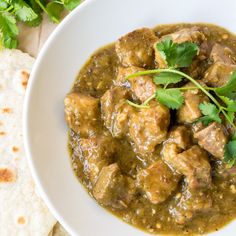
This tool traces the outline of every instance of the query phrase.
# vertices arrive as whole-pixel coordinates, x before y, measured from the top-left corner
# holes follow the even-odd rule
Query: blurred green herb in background
[[[42,21],[42,13],[45,12],[51,20],[56,23],[59,23],[61,18],[62,12],[64,10],[71,11],[78,6],[81,2],[81,0],[53,0],[49,1],[41,0],[0,0],[0,45],[6,48],[17,48],[17,36],[19,32],[17,24],[18,22],[22,22],[27,25],[31,27],[35,27],[40,25]]]

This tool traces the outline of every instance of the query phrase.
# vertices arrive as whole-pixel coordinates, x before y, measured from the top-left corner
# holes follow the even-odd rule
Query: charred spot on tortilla
[[[26,219],[22,216],[21,216],[17,219],[17,223],[20,225],[22,225],[26,223]]]
[[[21,73],[21,83],[24,89],[28,88],[27,87],[28,82],[30,74],[26,71],[24,69]]]
[[[12,109],[8,107],[5,107],[1,109],[2,111],[2,113],[11,113],[12,111]]]
[[[13,152],[18,152],[19,151],[19,147],[13,146],[12,149]]]
[[[4,131],[0,131],[0,136],[4,136],[6,133]]]
[[[0,183],[10,183],[15,181],[15,175],[13,171],[7,168],[0,168]]]

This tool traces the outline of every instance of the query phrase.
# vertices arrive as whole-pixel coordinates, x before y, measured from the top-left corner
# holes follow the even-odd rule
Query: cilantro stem
[[[13,5],[10,5],[8,8],[2,11],[0,11],[1,13],[5,12],[9,12],[10,11],[14,8]]]
[[[181,90],[194,90],[199,88],[197,87],[182,87],[177,89]],[[202,87],[205,88],[207,90],[213,90],[214,92],[214,88],[206,87]]]
[[[48,13],[47,9],[45,7],[41,2],[40,0],[35,0],[35,1],[45,13]]]
[[[131,75],[126,78],[127,79],[133,78],[142,75],[155,74],[163,72],[166,73],[171,73],[180,75],[184,77],[193,83],[196,87],[204,92],[220,109],[221,106],[215,98],[201,85],[191,77],[184,73],[180,71],[173,69],[153,69],[155,70],[150,70],[142,71],[135,73]]]
[[[155,74],[163,72],[166,73],[171,73],[180,75],[185,78],[192,82],[196,87],[204,92],[218,107],[219,109],[221,106],[217,100],[201,85],[191,77],[184,73],[180,71],[173,69],[153,69],[155,70],[150,70],[142,71],[135,73],[131,75],[126,78],[127,79],[133,78],[142,75]]]
[[[35,0],[36,2],[43,11],[48,15],[50,15],[50,14],[46,8],[41,2],[40,0]],[[59,23],[59,20],[54,17],[51,17],[51,18],[55,23]]]
[[[141,105],[134,103],[129,100],[126,100],[127,103],[132,106],[137,108],[141,109],[145,108],[143,109],[149,108],[149,106],[141,104]]]
[[[148,105],[149,102],[157,96],[154,94],[153,95],[148,98],[148,99],[144,101],[142,105]],[[177,88],[180,90],[184,90],[182,91],[189,90],[194,90],[199,88],[197,87],[181,87],[183,88]],[[209,89],[209,90],[213,88],[205,87],[203,88],[208,89]],[[173,89],[171,88],[167,89],[169,90]],[[227,108],[223,107],[221,108],[225,109]]]
[[[236,126],[235,125],[231,120],[227,113],[226,113],[224,109],[221,110],[221,111],[227,120],[232,126],[236,131]]]
[[[168,69],[154,69],[152,70],[140,71],[136,73],[130,75],[126,77],[126,80],[137,77],[137,76],[144,75],[155,74],[163,72],[169,72],[166,70],[170,70]]]
[[[63,2],[57,1],[53,1],[56,3],[63,5]]]
[[[213,88],[205,87],[200,84],[191,77],[184,73],[175,69],[153,69],[155,70],[151,70],[141,71],[130,75],[125,79],[130,79],[141,75],[145,75],[163,73],[170,73],[177,74],[187,79],[193,83],[196,87],[188,87],[178,88],[181,90],[195,89],[199,89],[209,97],[215,104],[223,114],[227,120],[232,126],[235,130],[236,128],[235,123],[231,122],[230,118],[226,112],[225,111],[223,106],[221,106],[219,102],[215,99],[213,95],[208,92],[207,90],[210,90],[215,91],[215,88]],[[145,106],[151,100],[155,97],[155,94],[154,94],[146,100],[143,104]],[[217,92],[216,94],[219,98],[220,96],[217,95]]]
[[[184,73],[174,70],[173,69],[173,73],[175,73],[181,75],[186,78],[190,80],[193,83],[209,97],[218,107],[226,118],[229,123],[231,124],[234,129],[236,129],[236,126],[235,125],[231,120],[227,113],[223,110],[221,105],[220,104],[207,90],[191,77]]]
[[[64,3],[60,1],[53,1],[56,3],[63,5]]]
[[[148,104],[151,100],[155,98],[156,95],[154,93],[153,95],[148,98],[148,99],[144,101],[142,105],[148,105]]]

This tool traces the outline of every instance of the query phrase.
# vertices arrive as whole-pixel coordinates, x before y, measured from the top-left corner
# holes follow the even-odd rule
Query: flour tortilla
[[[0,52],[0,236],[47,236],[51,231],[56,222],[54,218],[48,210],[44,203],[38,195],[28,167],[23,145],[22,122],[22,116],[23,102],[29,74],[35,59],[18,50],[4,50]]]

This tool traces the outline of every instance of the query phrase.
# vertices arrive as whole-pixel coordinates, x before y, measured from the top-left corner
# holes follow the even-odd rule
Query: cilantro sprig
[[[45,12],[52,21],[59,24],[63,10],[71,11],[81,3],[81,0],[52,0],[48,1],[42,0],[0,0],[0,45],[6,48],[17,48],[17,37],[19,30],[17,24],[18,22],[22,22],[31,27],[39,26],[42,21],[42,13]]]
[[[192,60],[198,52],[199,50],[198,46],[195,43],[187,42],[182,43],[178,44],[173,42],[171,38],[166,38],[166,39],[157,44],[156,47],[159,52],[164,60],[166,61],[169,67],[176,68],[189,67],[192,61]]]
[[[16,20],[13,16],[6,12],[2,13],[0,13],[0,33],[1,31],[0,40],[0,45],[4,45],[4,47],[9,48],[14,48],[17,46],[17,42],[16,38],[18,34],[18,29],[16,25]]]
[[[203,124],[207,126],[208,125],[212,122],[215,121],[219,123],[223,122],[222,121],[219,115],[219,109],[213,104],[208,102],[204,102],[199,105],[199,108],[204,116],[197,120],[199,121],[203,123]]]
[[[131,79],[138,76],[147,75],[153,75],[153,79],[154,83],[162,87],[158,87],[155,94],[148,98],[143,104],[139,105],[129,101],[129,104],[141,109],[144,108],[149,108],[148,104],[154,97],[157,101],[171,109],[179,109],[184,103],[184,98],[182,91],[186,90],[199,89],[209,98],[211,102],[205,102],[200,104],[199,107],[203,116],[197,121],[203,123],[204,125],[208,125],[212,122],[222,123],[222,114],[225,119],[233,128],[235,132],[230,141],[225,146],[225,150],[224,161],[231,166],[236,165],[236,126],[234,122],[236,110],[236,70],[231,74],[228,82],[224,86],[217,88],[208,87],[201,84],[190,76],[180,70],[180,68],[187,67],[191,65],[193,58],[197,55],[199,50],[197,45],[189,42],[179,44],[173,43],[172,39],[166,38],[161,42],[157,43],[156,47],[160,54],[167,64],[168,68],[164,69],[157,69],[141,71],[128,76],[127,79]],[[183,77],[189,81],[194,85],[190,87],[172,88],[167,88],[171,84],[176,84],[182,81]]]

